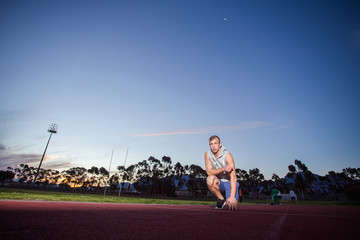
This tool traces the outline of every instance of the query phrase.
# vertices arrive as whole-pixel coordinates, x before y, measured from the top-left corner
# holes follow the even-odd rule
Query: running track
[[[274,206],[270,205],[240,205],[238,211],[218,210],[213,209],[214,206],[174,205],[109,204],[97,203],[62,202],[24,201],[14,201],[6,200],[0,202],[0,239],[78,239],[212,239],[293,239],[317,239],[337,239],[355,239],[359,236],[360,207],[331,207],[327,206],[287,205]]]

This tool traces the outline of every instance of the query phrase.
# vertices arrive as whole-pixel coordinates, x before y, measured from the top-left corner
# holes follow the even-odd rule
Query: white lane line
[[[275,222],[271,225],[269,230],[264,233],[263,239],[270,240],[275,239],[279,239],[280,237],[281,231],[282,229],[287,216],[288,208],[289,208],[288,205],[284,212]]]

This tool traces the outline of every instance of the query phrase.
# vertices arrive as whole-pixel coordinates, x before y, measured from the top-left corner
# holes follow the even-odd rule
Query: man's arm
[[[230,182],[231,192],[230,197],[235,197],[236,194],[237,180],[235,171],[231,171],[230,174]],[[232,167],[232,169],[235,169],[234,159],[233,158],[231,154],[232,153],[228,153],[225,160],[228,166]]]
[[[211,162],[210,158],[207,153],[206,151],[205,154],[205,163],[206,171],[208,175],[217,175],[223,172],[234,172],[232,167],[227,165],[228,166],[223,167],[219,169],[214,169]],[[236,179],[236,174],[235,177]]]
[[[235,170],[230,172],[230,187],[231,189],[230,196],[227,201],[228,202],[229,210],[236,210],[237,208],[237,201],[235,197],[237,189],[237,179],[236,175]],[[225,160],[228,166],[229,166],[233,169],[235,169],[234,159],[230,153],[228,153]]]

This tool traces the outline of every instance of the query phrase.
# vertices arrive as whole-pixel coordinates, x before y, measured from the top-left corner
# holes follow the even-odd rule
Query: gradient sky
[[[108,1],[39,1],[1,0],[0,8],[0,169],[24,163],[37,167],[49,136],[47,130],[51,123],[59,124],[58,134],[53,135],[42,167],[62,170],[72,167],[109,167],[112,149],[114,153],[111,172],[124,163],[127,147],[129,151],[126,165],[134,164],[153,156],[159,159],[168,155],[174,163],[204,165],[204,153],[209,148],[208,139],[213,134],[219,135],[223,143],[234,156],[236,167],[247,171],[258,167],[268,180],[275,173],[284,178],[289,166],[298,158],[314,173],[325,175],[331,170],[338,172],[347,167],[360,167],[360,1],[230,1],[210,0],[148,1],[130,0]]]

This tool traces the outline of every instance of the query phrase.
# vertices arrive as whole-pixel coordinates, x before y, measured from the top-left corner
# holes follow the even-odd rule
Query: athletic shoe
[[[226,200],[224,199],[218,199],[217,202],[215,209],[222,209],[226,204]]]

